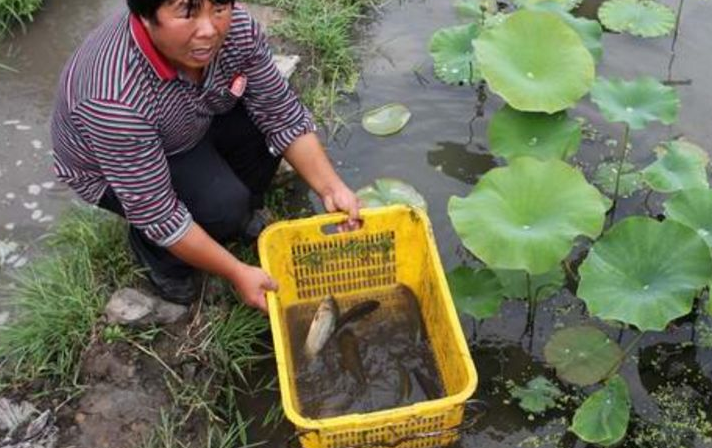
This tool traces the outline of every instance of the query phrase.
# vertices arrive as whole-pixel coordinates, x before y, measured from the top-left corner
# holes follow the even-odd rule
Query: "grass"
[[[61,386],[76,385],[80,356],[91,340],[97,319],[108,296],[117,287],[127,285],[136,280],[137,274],[126,250],[124,227],[116,220],[106,218],[103,212],[86,208],[73,208],[47,240],[48,253],[15,276],[15,286],[10,291],[11,306],[18,311],[15,320],[0,332],[0,351],[4,356],[4,373],[11,372],[13,377],[5,382],[17,384],[42,379],[49,379]]]
[[[373,0],[267,0],[265,3],[284,9],[288,12],[287,18],[272,29],[274,34],[299,45],[306,53],[303,63],[307,67],[303,70],[306,76],[294,77],[302,80],[296,80],[296,86],[302,93],[301,98],[322,124],[335,122],[333,107],[338,99],[338,90],[353,91],[358,77],[358,65],[352,42],[353,27],[366,8],[374,5]]]
[[[0,0],[0,38],[10,32],[12,25],[17,24],[23,25],[27,21],[32,19],[32,14],[39,9],[43,1],[44,0]]]

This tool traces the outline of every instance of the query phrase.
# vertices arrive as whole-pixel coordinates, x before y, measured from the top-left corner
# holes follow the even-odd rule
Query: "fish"
[[[339,307],[332,295],[328,295],[320,304],[312,320],[307,336],[304,347],[304,352],[307,358],[312,359],[322,350],[334,332],[339,315]]]
[[[364,317],[371,313],[380,307],[380,302],[376,300],[366,300],[355,305],[350,308],[338,318],[335,329],[335,332],[337,332],[349,323],[355,321]]]
[[[403,403],[407,401],[410,397],[412,392],[412,385],[410,377],[410,373],[399,363],[397,367],[399,375],[399,403]]]
[[[345,328],[337,335],[337,340],[340,357],[340,362],[342,369],[349,372],[356,380],[358,384],[362,386],[366,383],[366,377],[359,350],[359,340],[349,328]]]
[[[441,397],[440,389],[436,383],[429,377],[424,374],[417,368],[412,371],[418,384],[426,396],[428,400],[436,399]]]

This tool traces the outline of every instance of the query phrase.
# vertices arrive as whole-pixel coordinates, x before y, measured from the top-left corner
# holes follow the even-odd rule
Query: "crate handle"
[[[319,227],[322,234],[328,237],[334,235],[350,234],[364,230],[365,221],[363,215],[358,220],[359,224],[358,228],[353,230],[346,229],[340,226],[347,221],[349,217],[349,215],[345,213],[333,213],[324,217],[323,224]]]
[[[464,434],[475,426],[481,417],[485,414],[489,407],[487,403],[481,400],[475,399],[470,399],[464,402],[464,409],[463,422],[453,427],[434,431],[416,433],[401,437],[393,442],[369,442],[361,444],[344,446],[339,448],[395,448],[404,443],[415,440],[449,435]],[[297,431],[284,441],[287,448],[292,448],[294,441],[298,442],[299,437],[304,436],[317,430],[309,430],[305,431]],[[294,446],[299,447],[299,445]]]

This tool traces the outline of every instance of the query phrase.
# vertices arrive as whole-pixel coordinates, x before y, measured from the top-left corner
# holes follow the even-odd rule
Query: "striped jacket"
[[[143,231],[149,239],[162,246],[171,245],[183,236],[192,222],[192,216],[173,190],[166,158],[193,148],[206,132],[214,115],[228,112],[241,98],[254,122],[266,136],[271,153],[278,155],[300,135],[316,130],[311,115],[300,102],[276,68],[265,37],[257,23],[241,7],[235,6],[233,13],[231,28],[219,53],[206,69],[203,84],[197,85],[171,66],[154,47],[141,21],[125,12],[115,15],[91,33],[70,59],[61,74],[52,122],[52,135],[56,175],[86,201],[94,204],[99,201],[107,187],[111,186],[123,207],[128,221]],[[238,76],[247,79],[246,87],[239,98],[230,88]]]

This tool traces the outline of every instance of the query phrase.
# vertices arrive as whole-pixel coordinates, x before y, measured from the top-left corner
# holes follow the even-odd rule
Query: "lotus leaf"
[[[585,301],[591,314],[605,320],[615,320],[635,326],[642,331],[652,330],[661,331],[674,319],[690,313],[696,292],[706,285],[712,273],[712,260],[709,249],[701,237],[694,230],[671,220],[660,222],[644,217],[630,217],[619,222],[595,243],[579,269],[580,279],[577,295]]]
[[[475,50],[482,74],[492,90],[501,96],[514,108],[522,111],[554,113],[572,106],[589,91],[594,81],[595,65],[593,58],[584,46],[579,35],[556,14],[552,12],[520,10],[510,15],[502,25],[483,31],[475,44]]]
[[[560,8],[565,11],[570,11],[574,9],[580,5],[584,0],[515,0],[515,4],[521,8],[534,9],[539,5],[543,3],[554,3]]]
[[[461,266],[452,271],[448,275],[448,281],[454,301],[458,309],[478,319],[485,319],[497,315],[504,297],[501,285],[496,275],[489,269],[474,270],[467,267]]]
[[[650,121],[660,121],[665,124],[671,124],[676,121],[680,103],[677,93],[672,87],[665,86],[652,77],[644,77],[631,81],[627,81],[620,79],[612,79],[598,78],[591,91],[591,100],[597,104],[606,120],[613,122],[621,122],[626,123],[633,129],[643,129]]]
[[[429,50],[434,62],[435,75],[442,81],[448,84],[473,84],[479,81],[481,77],[476,63],[473,41],[479,33],[478,26],[473,24],[450,27],[438,30],[431,39]]]
[[[546,361],[556,369],[558,376],[566,381],[582,386],[592,385],[604,379],[612,372],[623,357],[623,353],[619,346],[600,330],[594,327],[582,326],[583,327],[566,328],[555,333],[547,343],[544,349]]]
[[[451,197],[449,203],[449,215],[457,232],[468,249],[492,268],[525,270],[531,274],[542,274],[553,270],[572,248],[574,239],[581,235],[595,238],[602,230],[605,210],[600,191],[588,184],[580,171],[559,160],[540,161],[530,157],[517,157],[509,166],[490,170],[480,180],[466,198]]]
[[[668,7],[651,0],[608,0],[599,7],[598,15],[603,25],[610,30],[618,32],[625,32],[642,37],[657,37],[665,35],[674,29],[676,19],[674,11]]]
[[[374,184],[360,189],[356,192],[357,196],[361,199],[364,207],[377,207],[396,204],[405,204],[421,208],[426,211],[428,205],[422,195],[412,186],[397,179],[385,178],[374,180]]]
[[[567,11],[566,4],[560,1],[545,0],[527,1],[526,9],[548,11],[558,14],[572,29],[577,32],[584,45],[589,51],[596,61],[599,61],[602,56],[603,48],[601,41],[603,33],[603,30],[599,22],[581,17],[576,17]]]
[[[576,153],[581,141],[581,127],[579,122],[568,118],[566,112],[560,112],[555,114],[520,112],[506,105],[492,116],[488,129],[488,135],[492,153],[510,160],[519,156],[531,156],[543,160],[555,158],[564,160]]]
[[[362,121],[362,125],[366,131],[372,134],[380,136],[387,136],[399,132],[409,121],[411,114],[407,107],[401,104],[391,103],[366,112],[363,116]]]
[[[531,289],[532,298],[536,301],[543,301],[558,293],[564,285],[565,275],[561,266],[556,266],[552,271],[537,275],[531,276],[529,288]],[[526,271],[520,270],[506,270],[498,269],[494,271],[502,286],[504,296],[511,299],[523,299],[528,298],[529,294],[526,276]]]
[[[622,166],[622,172],[620,176],[618,194],[622,197],[628,197],[637,191],[642,188],[642,174],[638,171],[634,165],[628,162],[624,162]],[[606,194],[615,195],[615,187],[616,177],[619,166],[618,162],[606,162],[599,165],[594,176],[593,183],[600,187]]]
[[[476,23],[480,23],[482,19],[483,14],[482,5],[480,0],[459,0],[455,5],[456,12],[459,17]]]
[[[706,189],[692,189],[681,191],[672,197],[666,200],[664,204],[665,212],[668,218],[693,229],[704,239],[708,246],[712,248],[712,190]]]
[[[643,179],[653,190],[667,193],[687,189],[708,187],[706,167],[709,162],[709,158],[706,152],[697,146],[684,140],[678,140],[665,143],[655,149],[658,160],[643,170]]]
[[[605,386],[588,397],[575,413],[572,424],[571,430],[583,441],[604,446],[610,446],[622,440],[626,433],[630,417],[630,410],[631,402],[627,384],[620,375],[615,375]]]
[[[537,414],[543,413],[547,410],[556,406],[555,400],[563,394],[559,388],[546,378],[541,376],[538,376],[526,383],[526,387],[514,386],[510,391],[512,398],[519,399],[520,401],[519,405],[523,410]]]

